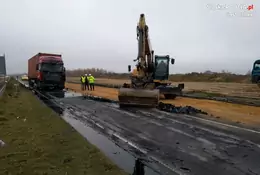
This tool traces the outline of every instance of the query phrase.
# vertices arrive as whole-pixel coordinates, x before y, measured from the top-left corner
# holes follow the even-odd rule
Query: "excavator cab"
[[[153,79],[158,80],[168,80],[169,76],[169,69],[170,63],[173,64],[175,63],[175,59],[169,57],[169,55],[163,56],[157,56],[156,54],[154,64],[154,68]],[[138,73],[137,69],[131,69],[131,65],[128,65],[128,72],[131,72],[131,75],[137,75]]]
[[[169,57],[169,55],[163,56],[159,56],[155,55],[155,64],[154,62],[155,66],[154,72],[153,76],[154,74],[154,79],[157,80],[168,80],[169,76],[169,69],[170,61],[172,65],[173,63],[174,65],[175,59]]]
[[[169,81],[169,70],[170,64],[174,64],[175,63],[175,59],[169,57],[169,55],[163,56],[161,56],[155,55],[154,61],[155,63],[154,76],[155,88],[158,89],[159,89],[161,95],[164,95],[165,99],[174,99],[182,94],[182,89],[184,89],[184,84],[182,83],[177,86],[173,85],[172,82]]]

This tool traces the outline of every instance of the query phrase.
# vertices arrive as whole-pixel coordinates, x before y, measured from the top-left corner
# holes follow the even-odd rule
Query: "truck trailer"
[[[28,60],[28,77],[29,87],[32,88],[43,91],[52,91],[63,90],[65,86],[65,79],[66,81],[65,73],[65,69],[64,64],[62,59],[62,55],[58,54],[44,53],[39,53],[34,56]]]

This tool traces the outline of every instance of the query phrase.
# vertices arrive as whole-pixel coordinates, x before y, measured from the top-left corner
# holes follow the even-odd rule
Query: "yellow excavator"
[[[155,107],[159,104],[160,94],[163,94],[166,99],[173,99],[177,96],[182,94],[182,89],[184,88],[184,84],[180,84],[177,86],[173,86],[169,80],[168,82],[169,74],[169,63],[174,64],[175,59],[169,57],[169,55],[161,56],[155,55],[154,57],[154,52],[151,47],[148,31],[148,27],[145,20],[145,15],[141,13],[139,21],[137,25],[138,54],[137,59],[133,61],[137,61],[136,68],[132,72],[130,76],[131,84],[125,83],[119,90],[118,96],[120,108],[121,107],[135,106],[140,107]],[[128,66],[128,71],[131,72],[131,65]]]

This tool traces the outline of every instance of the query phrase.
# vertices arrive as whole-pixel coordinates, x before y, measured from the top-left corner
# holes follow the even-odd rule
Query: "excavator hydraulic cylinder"
[[[126,88],[120,88],[118,94],[119,103],[120,107],[131,107],[129,106],[138,107],[146,107],[153,108],[157,106],[158,106],[159,101],[160,93],[158,89],[150,90],[144,89]]]

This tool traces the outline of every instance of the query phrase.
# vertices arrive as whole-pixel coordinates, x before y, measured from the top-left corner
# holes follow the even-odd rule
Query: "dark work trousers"
[[[86,88],[85,83],[81,83],[81,87],[82,91],[86,90]]]
[[[94,91],[94,83],[90,83],[90,90],[93,91]]]
[[[89,90],[89,83],[87,82],[85,82],[85,89]]]

